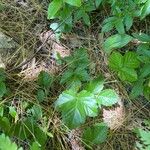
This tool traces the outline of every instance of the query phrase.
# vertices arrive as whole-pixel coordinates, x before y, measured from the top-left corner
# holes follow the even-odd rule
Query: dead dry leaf
[[[45,71],[51,74],[54,74],[61,70],[61,67],[57,64],[56,60],[57,60],[58,55],[63,58],[70,55],[70,50],[59,41],[56,40],[56,37],[52,30],[48,30],[50,31],[45,31],[40,34],[40,40],[43,44],[46,40],[46,45],[43,50],[47,52],[47,54],[51,54],[51,56],[47,55],[45,59],[39,60],[35,58],[29,63],[22,67],[22,70],[20,74],[24,76],[24,79],[31,80],[36,79],[41,71]]]
[[[123,105],[123,104],[120,99],[118,103],[119,107],[118,105],[115,109],[108,109],[110,110],[104,109],[103,110],[103,120],[108,126],[111,130],[119,128],[123,123],[125,119],[125,111]]]

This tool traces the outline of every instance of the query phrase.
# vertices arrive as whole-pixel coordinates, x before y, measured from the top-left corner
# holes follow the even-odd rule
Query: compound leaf
[[[139,67],[140,64],[138,58],[137,60],[137,56],[136,53],[132,52],[126,52],[124,56],[120,55],[122,54],[118,52],[113,52],[111,55],[109,60],[109,64],[110,68],[111,68],[118,73],[119,78],[124,81],[127,81],[132,82],[137,80],[137,72],[133,69]]]
[[[55,104],[57,109],[58,107],[62,113],[62,116],[63,120],[69,128],[74,128],[79,126],[79,125],[84,123],[86,119],[86,116],[88,116],[92,117],[97,116],[98,111],[97,107],[97,103],[95,99],[94,98],[93,94],[90,93],[86,91],[85,90],[80,92],[81,93],[76,93],[76,92],[72,90],[68,90],[68,91],[63,92],[59,97]]]

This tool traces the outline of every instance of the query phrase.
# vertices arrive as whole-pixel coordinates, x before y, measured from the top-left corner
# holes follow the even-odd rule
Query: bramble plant
[[[71,31],[72,27],[79,19],[83,21],[87,26],[90,26],[91,20],[90,16],[90,12],[109,5],[111,9],[110,12],[111,16],[106,18],[103,22],[101,32],[104,33],[109,32],[113,29],[114,34],[107,38],[103,44],[103,50],[108,54],[109,66],[118,76],[122,82],[129,84],[132,88],[130,95],[131,98],[135,98],[142,94],[145,98],[149,100],[150,96],[150,36],[144,33],[134,33],[129,35],[131,29],[135,18],[140,18],[142,21],[146,16],[150,14],[150,0],[130,0],[126,1],[118,0],[107,0],[109,1],[100,0],[90,1],[92,0],[85,1],[77,0],[73,1],[69,0],[61,1],[54,0],[49,4],[48,15],[48,19],[54,19],[58,22],[50,25],[50,27],[56,32],[66,32]],[[56,108],[61,112],[63,121],[68,127],[73,128],[77,127],[85,123],[87,117],[93,117],[97,116],[100,109],[102,105],[107,106],[111,106],[117,102],[118,98],[115,93],[115,92],[109,89],[103,90],[103,81],[97,79],[92,81],[87,71],[88,62],[84,49],[80,49],[80,51],[76,51],[74,55],[66,59],[66,63],[69,64],[67,69],[62,76],[61,80],[61,84],[67,84],[67,89],[60,95],[55,104]],[[90,137],[97,136],[95,130],[89,128],[85,132],[83,137],[92,143],[97,143],[97,141]],[[138,45],[137,50],[127,50],[125,51],[119,50],[134,40],[138,40]],[[89,88],[85,88],[85,84],[88,84]],[[97,129],[100,126],[94,125]],[[80,59],[77,62],[76,59]]]
[[[56,32],[61,32],[70,31],[73,26],[73,24],[79,20],[83,19],[83,20],[86,25],[90,25],[90,12],[98,9],[103,6],[111,6],[111,16],[107,18],[103,21],[103,24],[101,32],[104,33],[113,30],[117,32],[106,39],[103,45],[104,51],[109,54],[115,49],[119,49],[125,46],[130,42],[135,39],[141,41],[136,51],[132,52],[127,51],[124,57],[128,57],[126,63],[125,60],[121,71],[119,68],[122,64],[116,64],[120,65],[116,71],[120,79],[128,82],[132,82],[133,86],[133,89],[131,93],[131,98],[135,98],[140,95],[144,95],[149,100],[150,91],[149,82],[150,82],[149,77],[149,61],[150,57],[149,53],[150,49],[149,46],[150,38],[148,34],[142,33],[138,34],[134,32],[131,36],[127,34],[131,28],[134,22],[134,18],[140,18],[142,21],[150,12],[149,8],[150,6],[150,1],[148,0],[140,1],[142,0],[130,0],[126,1],[116,0],[110,0],[106,1],[102,0],[88,1],[84,1],[78,0],[74,1],[68,0],[64,1],[60,0],[54,0],[49,4],[48,15],[48,19],[57,19],[61,26],[55,23],[51,25],[53,30],[57,29]],[[140,62],[140,64],[136,66],[131,66],[132,61],[135,61],[133,57],[130,58],[128,55],[138,55],[138,59]],[[144,77],[138,74],[143,74],[143,72],[147,72]],[[110,56],[110,60],[114,57],[114,53]],[[114,66],[113,68],[110,61],[110,67],[114,70]],[[128,60],[131,64],[126,64]],[[145,69],[140,69],[141,65]],[[118,51],[116,55],[119,55]],[[120,53],[121,58],[122,53]]]
[[[90,62],[89,63],[88,55],[85,49],[83,48],[79,48],[81,49],[77,49],[72,56],[71,56],[64,58],[64,63],[68,64],[67,65],[67,69],[66,70],[63,74],[60,81],[60,84],[67,84],[68,89],[69,88],[73,86],[75,86],[77,88],[81,86],[81,82],[91,81],[90,80],[90,76],[88,72],[88,66]]]
[[[86,49],[82,47],[74,50],[71,55],[57,60],[61,62],[65,69],[57,76],[53,76],[46,72],[41,71],[37,80],[28,84],[16,81],[19,80],[16,72],[11,73],[4,70],[0,68],[0,150],[20,150],[24,149],[35,150],[42,150],[47,149],[47,145],[55,144],[57,138],[61,146],[65,149],[64,143],[64,139],[68,141],[68,131],[75,129],[81,129],[81,140],[84,145],[90,148],[96,144],[100,144],[106,141],[108,136],[109,130],[108,125],[101,121],[101,114],[104,107],[108,109],[117,104],[120,97],[105,81],[101,75],[92,76],[89,68],[91,61],[88,53]],[[129,98],[134,100],[139,96],[143,97],[139,100],[150,100],[150,34],[148,30],[135,29],[136,23],[145,21],[150,13],[150,0],[63,0],[51,0],[48,7],[47,15],[47,19],[51,21],[49,28],[55,32],[58,41],[62,33],[71,32],[74,27],[79,25],[83,28],[88,29],[92,32],[94,27],[98,24],[98,32],[104,36],[104,42],[100,45],[101,49],[105,54],[107,64],[115,77],[120,80],[119,83],[128,87]],[[19,49],[16,45],[17,52],[12,57],[20,56],[20,49],[28,47],[28,43],[32,43],[35,49],[39,43],[34,45],[33,42],[36,43],[33,38],[26,42],[23,37],[26,30],[28,34],[33,33],[27,29],[37,24],[36,27],[39,28],[37,23],[40,22],[37,18],[30,19],[30,12],[34,13],[35,9],[30,8],[29,15],[23,13],[31,4],[16,2],[13,6],[13,1],[8,5],[5,1],[0,2],[0,11],[8,10],[12,10],[16,12],[21,16],[21,20],[23,27],[17,21],[17,33],[15,30],[15,36],[20,33],[21,37],[21,44]],[[146,129],[147,126],[150,127],[149,121],[147,120],[145,129],[137,128],[135,132],[140,142],[135,142],[136,148],[142,150],[150,150],[150,131]],[[34,6],[39,11],[34,14],[39,17],[45,10],[41,12],[41,7],[36,6],[36,1]],[[61,116],[62,122],[54,115],[55,111],[59,112]],[[2,43],[0,38],[0,46],[11,42],[4,39]],[[4,27],[4,33],[9,34],[9,29],[2,25],[2,31]],[[31,22],[26,27],[27,22],[23,20],[24,16]],[[33,83],[32,91],[28,91],[28,87]],[[10,28],[11,26],[10,22],[6,21]],[[20,39],[15,38],[16,44]],[[104,15],[99,14],[104,10]],[[6,14],[0,18],[6,18]],[[13,24],[18,18],[14,21],[10,20]],[[11,47],[10,44],[5,50]],[[23,58],[26,56],[23,51]],[[25,40],[29,37],[25,35]],[[19,60],[13,64],[18,64]],[[56,143],[56,149],[59,148]],[[45,45],[43,43],[43,51]],[[33,47],[29,45],[30,49]],[[129,47],[134,44],[135,46]],[[106,10],[108,10],[106,16]],[[34,28],[35,33],[36,28]],[[1,64],[1,56],[0,61]]]
[[[68,90],[63,91],[58,98],[55,103],[56,109],[58,109],[61,113],[63,122],[71,129],[79,127],[85,123],[88,116],[89,117],[93,117],[91,118],[98,116],[100,109],[104,106],[111,106],[117,103],[119,99],[119,98],[115,91],[111,89],[104,89],[103,91],[104,86],[104,82],[102,78],[100,77],[97,78],[89,81],[90,77],[85,69],[89,69],[87,67],[89,61],[88,60],[87,54],[85,49],[77,49],[74,54],[65,59],[68,64],[68,69],[62,76],[63,82],[64,80],[66,81],[71,81],[72,88],[71,86]],[[90,128],[85,129],[83,136],[83,139],[89,144],[97,144],[105,141],[107,136],[108,129],[106,124],[101,123],[97,123]],[[72,69],[76,70],[80,70],[81,75],[77,75],[78,72],[72,70]],[[76,83],[80,83],[78,87]],[[87,82],[83,85],[82,84],[83,82]],[[75,57],[79,55],[81,56],[79,57]],[[83,80],[84,78],[89,80]],[[94,134],[92,134],[93,132],[94,130]],[[72,85],[75,84],[75,86]],[[88,74],[88,79],[87,77]],[[93,139],[92,141],[90,140]]]

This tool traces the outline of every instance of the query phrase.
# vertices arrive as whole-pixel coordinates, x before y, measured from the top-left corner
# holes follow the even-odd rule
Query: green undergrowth
[[[112,149],[129,150],[133,149],[146,150],[150,149],[149,111],[150,89],[150,27],[149,29],[150,0],[129,0],[125,1],[119,0],[90,0],[86,1],[76,0],[67,0],[37,1],[33,0],[24,4],[14,2],[10,0],[2,0],[0,3],[0,31],[13,38],[17,44],[7,55],[7,60],[8,64],[6,69],[0,69],[0,149],[19,150],[23,149],[36,150],[46,150],[50,149],[55,150],[70,150],[74,146],[71,141],[75,140],[77,146],[87,149]],[[39,74],[37,79],[33,81],[26,81],[17,75],[19,69],[12,72],[6,71],[16,66],[26,58],[30,58],[41,44],[38,38],[40,33],[47,28],[53,30],[57,37],[57,41],[61,41],[62,35],[71,34],[78,30],[79,38],[81,34],[84,42],[82,46],[72,50],[70,56],[58,59],[63,68],[59,74],[53,75],[43,71]],[[125,105],[124,108],[126,113],[123,125],[115,130],[110,130],[109,125],[103,122],[103,109],[109,110],[117,108],[119,99]],[[144,117],[144,128],[137,126],[133,129],[131,124],[140,112],[142,120]],[[70,139],[70,134],[74,131],[79,131],[74,139]],[[92,39],[86,37],[91,34]]]

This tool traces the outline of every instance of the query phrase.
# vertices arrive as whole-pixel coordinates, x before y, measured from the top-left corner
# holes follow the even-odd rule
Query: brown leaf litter
[[[40,59],[39,59],[35,57],[31,60],[31,62],[27,64],[22,67],[21,75],[25,76],[24,77],[24,79],[31,80],[36,79],[39,74],[41,71],[45,71],[51,74],[54,74],[61,70],[61,68],[57,63],[56,61],[58,56],[62,57],[63,58],[70,55],[70,49],[65,46],[59,41],[56,40],[56,36],[53,31],[49,30],[50,31],[45,31],[40,34],[39,38],[42,43],[44,43],[46,40],[46,44],[44,48],[43,46],[42,52],[45,53],[46,53],[44,58]]]
[[[71,149],[74,150],[85,150],[85,149],[82,145],[80,137],[81,135],[81,130],[79,129],[73,129],[73,131],[72,129],[68,135],[69,141],[69,142],[71,146]]]
[[[108,126],[111,130],[117,129],[118,128],[123,125],[123,123],[125,120],[125,112],[124,108],[123,103],[120,99],[118,102],[118,106],[113,109],[108,109],[110,110],[104,109],[103,110],[103,120]]]

